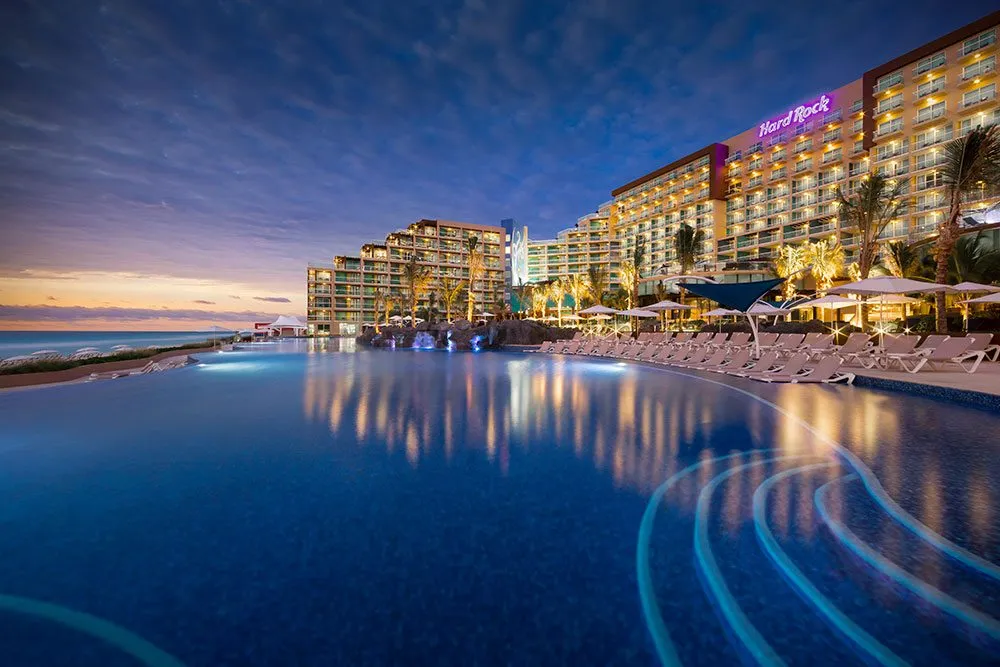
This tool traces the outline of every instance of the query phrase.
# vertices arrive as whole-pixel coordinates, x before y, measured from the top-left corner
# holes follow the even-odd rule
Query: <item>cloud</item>
[[[50,301],[57,301],[58,299],[56,297],[52,296],[47,296],[47,300]]]
[[[251,311],[212,311],[196,309],[187,309],[104,307],[60,306],[38,305],[18,306],[0,304],[0,321],[5,320],[44,322],[67,322],[100,320],[104,321],[137,322],[152,320],[193,321],[252,321],[278,317],[276,314]]]
[[[240,296],[234,295],[230,295],[230,298],[236,300],[240,300],[241,298]]]
[[[259,301],[275,303],[289,303],[292,301],[290,299],[283,297],[262,297],[256,296],[252,299]]]
[[[194,303],[208,305],[215,305],[214,301],[205,300],[201,299],[198,299],[193,301]]]

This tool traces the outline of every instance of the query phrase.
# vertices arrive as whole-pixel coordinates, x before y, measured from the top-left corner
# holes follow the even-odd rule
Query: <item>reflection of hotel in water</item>
[[[358,256],[336,256],[332,266],[308,266],[307,271],[307,322],[310,333],[326,334],[357,335],[363,323],[375,321],[375,290],[385,289],[392,293],[395,306],[405,311],[405,290],[402,274],[405,265],[414,255],[418,262],[431,271],[432,282],[417,307],[427,306],[427,295],[437,292],[442,278],[468,279],[468,257],[466,239],[470,236],[479,237],[479,250],[484,253],[484,270],[475,286],[477,310],[496,301],[504,292],[504,228],[497,226],[487,226],[461,222],[425,219],[412,224],[406,229],[389,234],[384,243],[371,243],[363,245]]]
[[[997,99],[997,34],[1000,12],[994,13],[865,73],[861,78],[796,105],[740,134],[692,153],[612,191],[613,201],[601,207],[607,222],[586,232],[587,245],[573,241],[558,249],[551,241],[528,243],[533,281],[585,271],[583,258],[596,257],[590,247],[609,248],[609,261],[618,264],[642,238],[647,252],[646,279],[680,272],[672,239],[683,222],[705,232],[697,272],[729,279],[766,270],[777,246],[834,238],[844,245],[852,262],[857,249],[857,237],[841,227],[834,197],[838,186],[851,193],[871,169],[904,181],[907,204],[883,236],[913,242],[932,236],[947,210],[938,170],[944,143],[981,125],[1000,121]],[[982,211],[999,200],[998,193],[984,192],[969,195],[967,212]]]
[[[406,354],[450,355],[447,363],[468,364],[448,374],[455,381],[433,386],[417,373],[400,374],[363,360],[369,355],[357,355],[357,366],[333,379],[323,367],[335,355],[313,354],[314,370],[305,374],[303,406],[307,422],[324,423],[338,447],[385,448],[387,455],[404,457],[412,468],[437,465],[466,466],[485,459],[503,476],[523,473],[521,466],[538,466],[536,456],[544,457],[546,448],[557,448],[607,475],[614,485],[647,496],[662,482],[693,459],[727,454],[750,443],[766,443],[782,455],[812,455],[828,452],[821,441],[793,420],[784,418],[769,407],[721,387],[713,393],[685,391],[685,385],[619,366],[573,360],[542,370],[531,357],[512,358],[502,365],[477,364],[478,355],[431,352]],[[943,528],[940,470],[907,465],[896,444],[901,430],[913,432],[934,415],[886,410],[887,396],[856,391],[850,397],[821,390],[806,393],[786,386],[773,399],[792,414],[802,414],[816,431],[847,446],[876,469],[882,484],[894,498],[908,490],[924,504],[921,514],[935,531]],[[750,497],[766,476],[764,468],[758,466],[724,486],[717,499],[724,523],[733,530],[746,520]],[[779,532],[797,517],[813,515],[812,492],[793,493],[790,485],[780,485],[774,493],[774,529]],[[988,495],[989,475],[975,475],[966,491],[970,499],[968,519],[976,541],[990,534],[993,522],[988,503],[974,500]],[[718,471],[707,465],[674,495],[674,506],[692,511],[699,491]],[[616,382],[594,382],[599,373],[615,373]],[[755,461],[775,454],[757,451],[748,458]],[[828,479],[828,473],[816,471],[818,478]],[[710,423],[711,440],[703,439]]]

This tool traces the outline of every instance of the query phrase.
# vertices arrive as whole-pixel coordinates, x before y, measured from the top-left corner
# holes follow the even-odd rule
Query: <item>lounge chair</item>
[[[691,342],[695,335],[691,332],[678,332],[669,342],[672,344],[681,344]]]
[[[861,332],[857,332],[849,335],[844,344],[832,352],[845,363],[858,362],[860,364],[859,357],[870,357],[872,353],[872,343],[869,335]]]
[[[973,341],[967,351],[968,352],[982,351],[986,353],[986,358],[991,361],[996,362],[1000,356],[1000,345],[992,344],[993,334],[987,333],[979,333],[975,334],[969,334],[965,336]]]
[[[968,352],[973,342],[966,337],[964,338],[950,338],[944,341],[931,352],[922,354],[918,352],[908,355],[900,355],[895,358],[908,373],[916,373],[925,367],[932,368],[936,365],[953,364],[957,366],[966,373],[974,373],[985,358],[987,352],[981,351]]]
[[[678,361],[689,356],[692,352],[691,348],[683,346],[677,347],[664,347],[652,360],[657,363],[668,364],[673,361]]]
[[[797,333],[791,333],[787,334],[781,334],[772,347],[772,349],[778,350],[784,352],[791,352],[796,350],[803,342],[805,338],[805,334]]]
[[[843,362],[838,356],[827,356],[820,360],[814,368],[791,374],[787,374],[783,371],[779,373],[762,375],[754,378],[767,382],[814,383],[831,383],[844,382],[852,385],[856,375],[852,373],[841,373],[839,370]]]
[[[733,354],[718,365],[710,367],[706,366],[705,370],[709,370],[714,372],[723,373],[731,370],[736,371],[743,370],[746,365],[751,359],[752,351],[748,348],[743,347],[735,350]]]
[[[932,334],[925,337],[918,345],[913,352],[923,352],[932,350],[951,337],[948,335]]]
[[[777,352],[769,350],[761,354],[760,358],[745,368],[727,371],[727,374],[739,377],[747,377],[752,373],[758,373],[772,369],[775,365],[779,363],[779,356]]]
[[[642,361],[651,361],[655,355],[657,355],[660,351],[660,347],[656,345],[647,345],[636,358],[637,360]]]
[[[815,359],[821,355],[827,354],[833,348],[834,338],[833,334],[808,334],[799,349],[801,351],[809,354],[811,359]],[[814,336],[811,340],[809,336]]]
[[[15,356],[6,358],[0,361],[0,368],[9,368],[37,361],[37,358],[35,358],[30,355],[17,355]]]
[[[729,353],[727,349],[717,348],[706,352],[701,355],[703,359],[679,362],[676,365],[684,368],[703,369],[720,365],[727,357]]]
[[[537,350],[537,352],[547,353],[552,351],[553,345],[553,341],[543,341]]]
[[[694,338],[689,341],[691,344],[698,345],[702,345],[708,343],[716,335],[711,332],[702,332],[697,334]]]
[[[612,348],[612,343],[608,341],[602,341],[594,348],[588,353],[588,356],[606,356]]]
[[[674,332],[664,332],[661,337],[660,341],[654,341],[661,345],[670,343],[674,336]]]
[[[866,365],[863,361],[862,364],[868,368],[872,368],[880,362],[886,367],[890,366],[893,362],[897,362],[902,358],[912,355],[926,355],[931,348],[927,348],[922,352],[916,352],[916,347],[920,340],[920,336],[916,335],[900,335],[886,338],[880,354],[877,349],[873,357],[871,365]]]
[[[713,337],[706,341],[704,344],[710,346],[718,346],[725,345],[730,334],[721,332],[713,335]]]
[[[727,342],[727,346],[731,348],[736,347],[741,347],[750,344],[751,334],[746,332],[736,332],[732,334]]]
[[[757,340],[758,344],[761,349],[766,349],[774,345],[779,340],[779,334],[766,332],[764,333],[758,333]]]
[[[698,364],[711,354],[712,350],[706,347],[693,347],[685,351],[678,357],[666,361],[667,364],[681,367],[685,367]]]
[[[802,374],[809,359],[808,355],[804,353],[795,353],[781,366],[773,369],[747,373],[746,376],[752,379],[769,381],[765,378],[773,378],[779,381],[789,381],[796,376]]]

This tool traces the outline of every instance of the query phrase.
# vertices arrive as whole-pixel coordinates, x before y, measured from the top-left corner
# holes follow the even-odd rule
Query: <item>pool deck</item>
[[[971,374],[954,370],[939,371],[935,370],[923,371],[913,374],[898,370],[870,369],[849,369],[861,378],[898,383],[902,383],[968,392],[975,392],[1000,398],[1000,363],[992,362],[983,362],[975,373]]]

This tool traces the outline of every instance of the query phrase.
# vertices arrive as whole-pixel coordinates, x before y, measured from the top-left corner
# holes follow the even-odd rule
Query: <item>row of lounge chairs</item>
[[[833,334],[761,334],[759,341],[760,356],[755,358],[756,349],[748,333],[727,333],[675,334],[666,333],[634,341],[610,339],[577,340],[543,344],[538,351],[545,352],[628,359],[689,369],[715,372],[767,382],[814,383],[854,382],[854,374],[840,370],[845,361],[832,352]]]
[[[711,370],[768,382],[853,382],[854,374],[841,369],[848,366],[889,369],[895,366],[912,374],[926,370],[953,368],[973,374],[984,360],[998,360],[1000,346],[991,344],[991,334],[972,334],[962,337],[931,335],[922,340],[918,335],[886,336],[883,346],[875,346],[867,333],[851,334],[843,345],[835,347],[833,334],[759,334],[759,358],[748,333],[731,334],[704,332],[696,335],[691,333],[641,334],[637,340],[610,337],[544,343],[538,351],[545,352],[629,359],[700,370]]]
[[[0,369],[14,367],[44,361],[78,361],[101,357],[112,357],[127,352],[133,351],[133,347],[125,345],[115,345],[110,351],[102,352],[97,348],[93,347],[81,348],[70,354],[66,355],[54,350],[41,350],[30,354],[13,356],[0,360]]]

